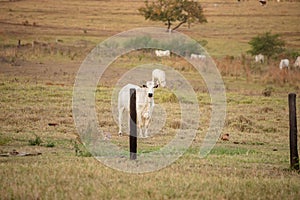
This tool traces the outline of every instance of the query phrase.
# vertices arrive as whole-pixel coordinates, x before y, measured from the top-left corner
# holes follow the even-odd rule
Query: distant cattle
[[[280,62],[279,67],[282,71],[283,68],[287,68],[288,70],[289,66],[289,60],[287,59],[282,59]]]
[[[257,62],[261,63],[264,63],[264,56],[261,54],[259,54],[255,56],[255,62],[259,63]]]
[[[152,72],[152,81],[156,84],[162,87],[165,87],[166,85],[166,76],[164,71],[159,69],[154,69]]]
[[[170,51],[168,50],[162,51],[164,50],[155,50],[155,55],[158,57],[164,57],[165,56],[170,57]]]
[[[190,58],[193,59],[198,59],[202,61],[205,61],[206,60],[206,56],[205,55],[197,54],[191,54]]]
[[[119,93],[118,100],[119,123],[119,135],[122,135],[122,116],[124,111],[126,111],[129,117],[130,107],[130,90],[131,88],[136,89],[136,105],[137,119],[137,123],[139,130],[139,136],[142,137],[148,137],[148,129],[150,122],[154,106],[154,88],[155,88],[159,87],[152,82],[154,81],[147,81],[147,84],[142,87],[136,85],[130,84],[128,84],[121,89]]]
[[[294,64],[295,69],[296,68],[299,68],[300,70],[300,56],[298,56]]]
[[[263,7],[264,6],[265,6],[267,2],[266,0],[259,0],[259,1]]]

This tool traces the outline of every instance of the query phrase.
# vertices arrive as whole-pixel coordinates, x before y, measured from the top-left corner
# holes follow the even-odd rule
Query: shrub
[[[35,139],[27,141],[29,142],[29,145],[33,146],[37,146],[36,145],[38,146],[41,145],[42,141],[40,137],[36,135],[35,134]]]
[[[251,39],[249,43],[251,46],[251,50],[247,51],[252,55],[255,55],[262,54],[268,57],[269,58],[283,52],[284,50],[285,43],[284,41],[280,39],[280,35],[278,34],[272,34],[269,32],[264,33],[266,34],[260,35],[259,35]]]
[[[203,53],[204,50],[199,46],[198,42],[194,41],[187,41],[183,39],[178,39],[178,38],[167,41],[161,43],[157,40],[152,38],[149,36],[139,36],[124,43],[124,47],[127,48],[132,48],[134,49],[138,47],[149,48],[156,48],[164,50],[169,50],[174,52],[172,53],[175,53],[183,55],[191,55],[189,54],[194,53],[198,54]],[[202,42],[203,44],[207,44],[207,42],[203,41]]]
[[[74,145],[75,154],[76,156],[85,157],[91,157],[92,155],[91,153],[87,151],[85,147],[81,144],[78,144],[75,140]]]
[[[154,43],[156,43],[155,39],[154,41],[150,36],[140,36],[138,37],[137,37],[126,42],[125,42],[124,46],[127,48],[134,48],[134,49],[138,47],[146,47],[144,48],[148,47],[151,48],[152,41]]]
[[[54,142],[51,141],[47,143],[46,146],[47,147],[51,148],[54,147],[55,147],[55,146]]]
[[[295,59],[299,56],[300,56],[300,52],[296,51],[298,50],[293,49],[289,49],[284,52],[285,56],[285,57]]]

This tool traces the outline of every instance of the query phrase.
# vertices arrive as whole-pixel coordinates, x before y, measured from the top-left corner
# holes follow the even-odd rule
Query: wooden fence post
[[[296,107],[296,95],[295,93],[291,93],[288,95],[289,105],[289,122],[290,130],[289,134],[290,144],[290,161],[291,169],[298,170],[299,170],[299,160],[297,144],[297,126]]]
[[[136,89],[131,88],[130,91],[130,128],[129,145],[130,143],[130,158],[131,160],[135,160],[137,157],[137,126],[136,121],[137,123],[136,103]]]

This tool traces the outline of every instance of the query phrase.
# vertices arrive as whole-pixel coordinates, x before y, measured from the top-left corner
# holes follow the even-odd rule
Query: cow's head
[[[147,81],[146,85],[143,85],[143,88],[147,88],[148,89],[147,92],[149,98],[152,98],[154,95],[154,88],[157,88],[158,87],[157,83],[156,86],[153,81]]]

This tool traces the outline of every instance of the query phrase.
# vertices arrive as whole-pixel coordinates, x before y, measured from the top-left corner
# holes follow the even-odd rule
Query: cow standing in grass
[[[155,85],[153,81],[147,81],[147,84],[142,87],[136,85],[130,84],[128,84],[121,89],[119,93],[118,100],[119,122],[119,134],[121,137],[122,133],[122,120],[123,112],[126,111],[129,117],[130,109],[130,90],[131,88],[136,89],[136,107],[137,119],[137,123],[139,130],[139,136],[144,138],[148,137],[148,129],[151,119],[154,106],[154,88],[158,88],[158,85]]]
[[[154,69],[152,72],[152,81],[156,84],[162,87],[165,87],[166,85],[166,76],[164,71],[159,69]]]
[[[294,66],[297,70],[297,68],[300,69],[300,56],[298,56],[294,64]]]
[[[206,60],[206,56],[204,55],[198,54],[194,54],[192,53],[190,57],[192,59],[199,59],[201,61],[205,61]]]
[[[259,54],[255,56],[255,62],[260,63],[264,63],[264,56],[261,54]]]
[[[155,50],[155,55],[158,57],[162,57],[167,56],[165,57],[170,57],[170,51],[168,50],[162,51],[164,50]]]
[[[288,70],[289,66],[289,60],[287,59],[282,59],[280,62],[279,67],[281,71],[283,68],[287,68]]]

